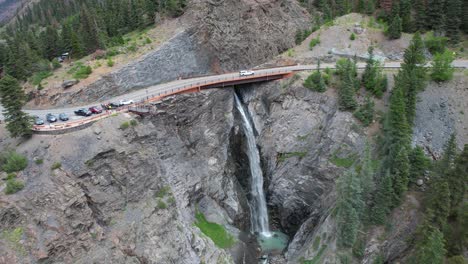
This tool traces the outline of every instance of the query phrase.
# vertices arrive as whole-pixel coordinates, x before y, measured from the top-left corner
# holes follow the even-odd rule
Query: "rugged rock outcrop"
[[[146,263],[232,263],[236,256],[234,251],[232,258],[225,250],[219,249],[193,225],[197,203],[201,202],[200,210],[216,220],[205,202],[218,208],[227,225],[248,221],[249,217],[244,195],[236,179],[229,151],[230,138],[234,127],[232,90],[224,89],[170,98],[159,105],[159,115],[146,119],[138,125],[123,131],[118,128],[120,123],[129,119],[124,115],[105,120],[88,129],[60,136],[37,136],[20,147],[18,151],[28,154],[30,161],[35,157],[42,157],[45,161],[42,165],[32,164],[18,177],[26,182],[26,189],[12,196],[0,195],[2,205],[0,209],[0,233],[8,234],[17,230],[21,235],[14,240],[0,239],[0,251],[8,253],[2,255],[8,263],[34,263],[41,259],[53,262]],[[51,164],[61,161],[61,169],[51,170]]]
[[[180,18],[180,28],[185,30],[176,35],[164,45],[146,55],[141,59],[104,76],[94,83],[72,93],[64,93],[58,98],[54,99],[51,103],[58,105],[73,103],[93,102],[122,94],[130,90],[173,80],[178,78],[234,70],[245,67],[252,67],[265,62],[294,45],[294,37],[297,30],[308,28],[309,14],[295,0],[246,0],[238,1],[216,0],[193,0],[188,5],[186,14]]]

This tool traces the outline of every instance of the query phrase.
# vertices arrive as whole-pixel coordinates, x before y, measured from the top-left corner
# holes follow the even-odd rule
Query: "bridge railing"
[[[129,108],[134,107],[138,108],[148,103],[160,100],[167,97],[186,91],[198,88],[199,90],[204,86],[219,84],[231,81],[242,80],[253,80],[270,76],[277,76],[291,73],[293,71],[285,70],[278,70],[272,72],[261,74],[255,74],[251,76],[244,76],[234,75],[197,82],[180,86],[174,83],[173,88],[169,87],[166,90],[148,95],[144,98],[128,98],[131,99],[135,99],[135,103],[130,105],[124,106],[111,110],[104,110],[102,114],[95,115],[87,118],[83,118],[79,120],[66,122],[58,124],[40,125],[33,125],[33,131],[49,131],[68,130],[76,127],[83,126],[91,122],[94,122],[121,112],[128,112]]]

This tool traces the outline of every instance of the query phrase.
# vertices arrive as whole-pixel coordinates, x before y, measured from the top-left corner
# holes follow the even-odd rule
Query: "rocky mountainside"
[[[0,0],[0,24],[6,22],[12,18],[15,14],[18,9],[23,3],[27,2],[27,0]]]
[[[22,229],[23,235],[19,244],[0,243],[3,252],[2,261],[32,263],[46,259],[53,262],[73,260],[124,263],[136,261],[142,263],[218,263],[222,261],[241,263],[240,258],[255,258],[256,251],[241,241],[229,250],[219,249],[192,224],[197,206],[209,220],[223,225],[234,234],[249,230],[249,212],[247,202],[249,172],[239,115],[233,105],[233,89],[220,89],[170,98],[161,104],[158,115],[141,120],[138,125],[122,131],[116,128],[129,117],[122,115],[108,119],[82,131],[56,136],[36,136],[18,149],[32,160],[41,158],[45,163],[38,165],[31,161],[29,166],[19,177],[26,181],[26,189],[14,195],[2,197],[1,230]],[[354,124],[351,114],[337,110],[337,103],[333,96],[315,93],[303,88],[300,84],[289,84],[280,81],[243,88],[238,90],[249,109],[257,131],[263,167],[266,175],[269,210],[275,229],[284,231],[295,241],[307,236],[310,230],[297,232],[304,222],[317,222],[333,204],[334,180],[344,171],[331,162],[332,156],[344,157],[362,151],[366,137]],[[300,253],[290,245],[291,262]],[[49,170],[56,161],[61,163],[61,169]],[[26,255],[20,252],[33,252]]]
[[[64,93],[53,101],[53,104],[62,105],[73,103],[93,102],[124,93],[130,90],[169,81],[183,77],[228,71],[255,66],[265,62],[294,45],[294,35],[298,29],[306,29],[309,25],[309,15],[295,0],[229,1],[219,0],[215,1],[199,0],[194,0],[189,2],[186,13],[180,18],[179,28],[184,30],[158,49],[151,52],[138,61],[130,63],[126,66],[75,92]]]

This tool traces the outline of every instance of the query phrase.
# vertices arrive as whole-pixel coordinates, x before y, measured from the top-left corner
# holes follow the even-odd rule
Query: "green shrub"
[[[110,58],[108,58],[107,63],[108,68],[109,67],[113,67],[114,65],[114,61]]]
[[[310,42],[309,45],[309,49],[312,50],[316,45],[320,44],[320,40],[317,36],[317,38],[313,38]]]
[[[109,58],[110,58],[119,54],[121,53],[117,50],[115,49],[111,49],[106,52],[106,57]]]
[[[6,180],[15,179],[16,178],[16,174],[12,172],[13,173],[8,173],[7,176]]]
[[[27,167],[28,163],[28,161],[26,157],[19,154],[15,152],[10,152],[6,154],[5,159],[3,163],[2,170],[8,173],[15,172],[17,172],[23,170]]]
[[[363,125],[367,127],[371,124],[374,118],[374,102],[368,97],[367,96],[365,104],[359,107],[359,108],[354,114],[355,117],[362,122]]]
[[[355,242],[353,246],[352,251],[353,255],[359,259],[362,259],[364,256],[366,246],[365,239],[363,238],[358,238]]]
[[[324,80],[321,75],[320,71],[315,71],[308,77],[307,77],[303,84],[305,87],[317,92],[325,92],[327,88]]]
[[[77,79],[84,79],[88,77],[92,72],[92,68],[89,66],[82,66],[77,69],[77,70],[73,75],[74,78]]]
[[[34,161],[36,162],[34,163],[38,165],[43,164],[43,159],[37,159]]]
[[[161,198],[165,197],[166,195],[171,193],[171,188],[168,186],[162,186],[164,187],[160,188],[156,194],[156,197]]]
[[[350,40],[354,41],[356,38],[356,36],[353,32],[350,36]]]
[[[51,166],[51,170],[55,170],[61,168],[61,166],[62,166],[60,162],[56,162]]]
[[[130,123],[127,121],[123,122],[120,126],[120,129],[124,130],[130,127]]]
[[[349,168],[353,165],[356,160],[356,155],[354,154],[349,155],[348,157],[344,157],[342,158],[337,156],[336,152],[331,158],[330,161],[331,162],[338,167]]]
[[[432,64],[432,69],[431,78],[435,81],[441,82],[443,81],[447,81],[453,78],[454,69],[451,65],[454,59],[454,53],[448,50],[446,50],[442,53],[437,53],[434,57]]]
[[[58,58],[54,58],[52,61],[52,66],[54,70],[57,69],[61,68],[62,66],[58,60],[56,59]]]
[[[24,187],[24,183],[21,181],[17,180],[14,178],[7,180],[7,184],[5,189],[5,193],[8,194],[13,194],[23,189]]]
[[[137,126],[138,124],[137,120],[133,119],[130,121],[130,125],[133,126]]]
[[[38,85],[43,81],[41,80],[48,78],[46,77],[52,76],[52,73],[49,71],[40,71],[42,72],[38,72],[33,75],[31,81],[33,85]]]
[[[283,162],[287,159],[293,157],[298,157],[300,159],[304,158],[306,156],[307,152],[291,152],[287,153],[280,153],[278,158],[278,162]]]
[[[131,45],[127,47],[127,51],[131,52],[135,52],[137,49],[137,47],[135,43],[132,43]]]
[[[429,36],[424,40],[426,48],[432,53],[430,54],[443,53],[447,45],[448,38],[439,36],[434,36],[433,32],[432,34],[427,35]]]
[[[148,44],[152,43],[151,39],[149,39],[148,36],[145,40],[145,43]]]
[[[196,212],[196,220],[195,224],[201,231],[203,233],[211,239],[218,247],[223,248],[228,248],[232,247],[235,243],[234,237],[227,232],[224,227],[218,224],[207,221],[205,217],[201,212]]]
[[[157,203],[157,207],[160,209],[167,209],[167,204],[163,201],[159,199],[158,199]]]

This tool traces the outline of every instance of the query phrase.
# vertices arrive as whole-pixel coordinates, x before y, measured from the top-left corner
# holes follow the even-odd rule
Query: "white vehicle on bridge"
[[[254,75],[254,71],[246,70],[241,70],[239,73],[240,76],[249,76]]]
[[[134,104],[134,101],[132,100],[120,100],[119,105],[121,105],[121,106]]]

